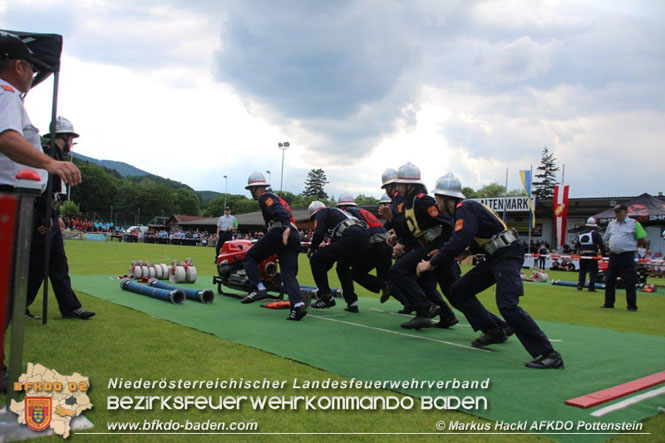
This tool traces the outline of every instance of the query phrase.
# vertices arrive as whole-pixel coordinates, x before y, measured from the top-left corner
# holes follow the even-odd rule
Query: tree
[[[354,198],[355,203],[359,206],[368,206],[377,205],[379,204],[379,200],[374,197],[370,196],[366,196],[363,194],[361,194]]]
[[[258,202],[243,195],[237,194],[228,194],[226,200],[226,205],[230,207],[233,214],[240,214],[258,211],[259,209]],[[212,217],[218,217],[224,214],[224,196],[223,194],[210,201],[203,210],[203,216]]]
[[[546,146],[543,149],[541,156],[541,163],[536,170],[540,172],[534,175],[538,181],[533,181],[533,195],[538,199],[548,199],[552,198],[554,193],[553,189],[558,183],[555,177],[555,173],[560,169],[555,164],[555,160],[553,153],[550,153]]]
[[[78,205],[72,201],[64,201],[60,207],[60,211],[63,217],[71,217],[78,214],[80,210]]]
[[[198,216],[200,212],[200,200],[197,194],[193,190],[182,188],[174,192],[172,198],[174,201],[174,212],[178,214],[194,216]]]
[[[501,197],[505,196],[505,192],[506,190],[505,186],[499,184],[494,182],[480,188],[476,193],[476,198],[492,198]]]
[[[108,210],[109,206],[117,206],[116,201],[120,198],[124,198],[118,194],[118,180],[105,169],[97,165],[89,163],[83,163],[78,166],[84,179],[80,185],[71,188],[71,200],[77,203],[83,212],[91,212],[95,211],[100,212]]]
[[[295,196],[292,192],[282,190],[275,193],[290,205],[293,201],[295,197]]]
[[[324,186],[329,183],[327,180],[325,173],[322,169],[313,169],[308,172],[307,177],[305,181],[305,189],[302,193],[302,195],[307,196],[316,196],[318,200],[326,199],[328,196],[324,190]]]
[[[467,198],[474,198],[478,195],[476,195],[476,191],[472,188],[467,186],[466,187],[462,187],[462,192],[465,196]]]

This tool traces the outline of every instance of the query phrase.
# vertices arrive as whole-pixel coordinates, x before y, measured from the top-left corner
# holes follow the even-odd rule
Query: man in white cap
[[[589,217],[586,222],[585,228],[579,236],[575,245],[578,250],[580,255],[579,274],[577,289],[581,291],[584,288],[587,271],[589,274],[588,292],[595,292],[595,284],[598,271],[598,259],[606,254],[604,243],[602,237],[597,230],[598,226],[595,217]]]

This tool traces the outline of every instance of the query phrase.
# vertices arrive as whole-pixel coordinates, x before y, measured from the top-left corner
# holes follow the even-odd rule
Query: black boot
[[[538,369],[564,369],[564,364],[561,356],[557,351],[552,350],[539,357],[539,358],[525,363],[526,367]]]
[[[262,289],[262,290],[257,289],[249,294],[244,298],[241,301],[241,303],[246,304],[261,300],[266,299],[268,298],[268,294],[266,289]]]
[[[411,320],[402,324],[401,323],[401,327],[407,329],[414,329],[418,330],[429,327],[434,326],[432,322],[428,317],[420,316],[416,316]]]
[[[492,344],[499,344],[505,342],[507,338],[503,330],[498,328],[493,328],[495,329],[490,329],[484,332],[479,338],[475,339],[471,343],[473,347],[480,348]]]

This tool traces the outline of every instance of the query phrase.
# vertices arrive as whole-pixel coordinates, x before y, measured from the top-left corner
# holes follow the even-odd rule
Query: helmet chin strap
[[[71,135],[66,135],[63,139],[63,140],[65,143],[63,151],[65,155],[66,154],[70,152],[70,150],[69,142],[72,138]]]
[[[454,216],[455,211],[455,207],[457,203],[457,199],[452,197],[444,197],[445,204],[444,207],[444,212],[451,216]],[[451,211],[450,207],[449,202],[451,202],[454,204],[452,205],[453,209]]]
[[[69,153],[70,150],[69,145],[69,140],[72,138],[71,135],[65,134],[60,134],[56,136],[56,141],[59,139],[63,141],[64,145],[62,149],[63,153],[65,154]]]

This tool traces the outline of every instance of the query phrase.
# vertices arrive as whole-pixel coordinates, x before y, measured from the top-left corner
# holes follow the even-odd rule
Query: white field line
[[[609,406],[599,409],[589,415],[596,417],[600,417],[612,412],[622,409],[646,399],[658,396],[658,395],[665,394],[665,387],[660,387],[662,388],[655,389],[633,397],[619,402]]]
[[[472,347],[442,340],[410,334],[403,333],[399,332],[376,327],[369,326],[352,322],[339,320],[322,316],[312,315],[308,315],[311,317],[350,325],[383,332],[402,336],[440,343],[452,346],[457,347],[463,348],[475,351],[486,352],[490,352],[492,351]]]
[[[408,314],[403,314],[375,308],[369,308],[372,310],[377,312],[386,313],[394,315],[409,317],[413,316]],[[459,323],[454,326],[457,326],[472,327],[468,324]],[[560,339],[549,339],[550,342],[561,342],[564,340]]]

